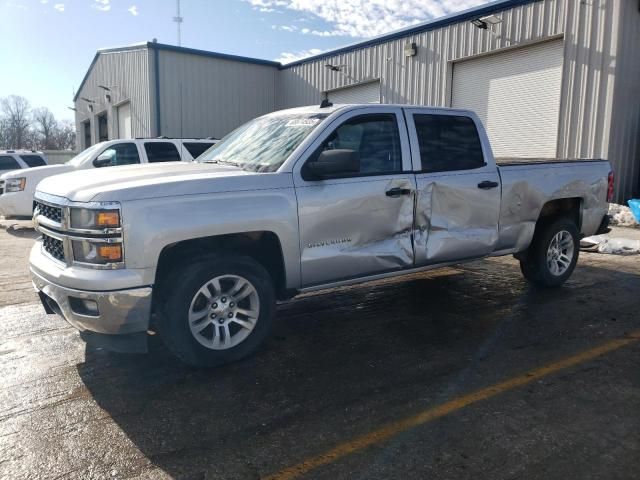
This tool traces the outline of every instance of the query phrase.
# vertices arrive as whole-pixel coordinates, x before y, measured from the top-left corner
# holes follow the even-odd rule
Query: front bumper
[[[18,192],[5,192],[0,195],[0,214],[8,218],[19,217],[31,217],[32,215],[33,194],[29,192],[22,191]]]
[[[39,294],[47,313],[57,313],[78,330],[113,335],[143,333],[148,330],[151,310],[152,287],[145,287],[105,292],[80,290],[63,287],[52,282],[37,273],[31,268],[32,281]],[[95,305],[98,309],[88,308],[86,300],[89,305]]]

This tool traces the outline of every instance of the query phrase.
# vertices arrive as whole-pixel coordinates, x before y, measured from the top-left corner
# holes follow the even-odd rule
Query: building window
[[[107,113],[105,112],[97,116],[98,142],[106,141],[109,140],[108,129],[108,122]]]

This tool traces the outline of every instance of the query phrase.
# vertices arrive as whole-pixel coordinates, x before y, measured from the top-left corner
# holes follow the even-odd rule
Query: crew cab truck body
[[[35,224],[44,237],[34,245],[29,262],[33,279],[47,311],[61,314],[88,337],[114,349],[135,349],[145,341],[148,328],[156,329],[173,352],[185,362],[197,365],[217,365],[242,358],[255,350],[267,334],[277,301],[305,292],[420,271],[493,255],[517,255],[526,278],[540,286],[560,286],[571,274],[578,258],[579,237],[597,232],[605,217],[614,182],[608,161],[595,160],[544,163],[534,160],[496,165],[486,133],[474,113],[460,110],[384,105],[352,105],[284,110],[255,119],[228,135],[196,162],[110,168],[98,177],[80,171],[42,182],[36,193]]]
[[[8,218],[31,218],[33,211],[33,197],[38,183],[45,178],[73,171],[122,165],[176,161],[191,161],[215,143],[215,140],[153,138],[155,139],[127,139],[104,141],[91,146],[64,164],[48,165],[43,161],[35,163],[37,152],[26,155],[20,152],[20,156],[30,161],[27,167],[25,162],[25,169],[5,172],[0,172],[0,214]]]

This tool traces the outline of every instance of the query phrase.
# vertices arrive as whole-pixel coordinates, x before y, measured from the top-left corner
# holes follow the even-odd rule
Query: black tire
[[[275,294],[272,279],[264,267],[250,257],[234,254],[222,255],[207,255],[195,258],[186,265],[176,269],[165,276],[165,280],[159,287],[159,294],[156,302],[158,313],[158,332],[170,351],[186,364],[197,367],[214,367],[237,361],[254,353],[269,334],[273,316],[275,311]],[[259,312],[253,328],[245,339],[238,344],[223,350],[216,350],[203,346],[192,331],[189,322],[189,313],[197,292],[212,279],[225,275],[242,277],[254,287],[259,299]],[[217,326],[214,320],[204,319],[210,324],[213,331]]]
[[[566,217],[561,217],[548,221],[544,221],[537,226],[530,246],[526,253],[520,258],[520,265],[522,273],[527,280],[538,286],[548,288],[559,287],[570,277],[577,263],[579,254],[579,240],[577,227],[574,221]],[[569,233],[573,243],[573,250],[570,263],[566,269],[560,274],[553,274],[552,267],[547,260],[547,256],[551,243],[556,236],[563,231]],[[567,253],[567,249],[561,251]]]

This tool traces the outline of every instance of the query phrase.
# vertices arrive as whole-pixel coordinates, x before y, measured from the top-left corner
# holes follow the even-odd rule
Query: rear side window
[[[41,156],[37,155],[20,155],[20,158],[30,167],[35,167],[47,165],[46,164],[44,160]]]
[[[215,143],[211,142],[184,142],[183,144],[184,146],[194,159],[198,157],[208,149]]]
[[[0,170],[7,170],[20,169],[21,167],[20,165],[14,157],[10,156],[0,156]]]
[[[484,166],[484,159],[480,140],[476,126],[471,118],[462,116],[444,115],[414,114],[414,120],[419,145],[422,167],[422,171],[431,172],[466,170],[478,168]]]
[[[181,158],[175,145],[170,142],[149,142],[144,144],[149,163],[180,161]]]

